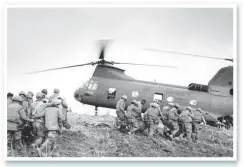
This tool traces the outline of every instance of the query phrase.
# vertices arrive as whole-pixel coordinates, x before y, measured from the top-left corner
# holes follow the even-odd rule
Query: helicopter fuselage
[[[183,106],[188,106],[190,100],[198,100],[197,106],[203,110],[205,119],[208,121],[214,122],[217,121],[217,118],[227,116],[233,114],[233,98],[230,96],[223,96],[213,95],[207,92],[194,91],[187,89],[187,87],[173,85],[163,84],[152,82],[148,82],[137,80],[124,80],[96,77],[93,76],[89,81],[75,92],[75,98],[80,102],[85,104],[92,105],[98,107],[115,108],[118,101],[122,95],[127,95],[128,99],[125,106],[128,106],[132,100],[140,100],[145,99],[146,103],[143,107],[143,112],[148,108],[150,103],[155,99],[157,99],[161,106],[165,106],[167,97],[173,96],[176,102]]]

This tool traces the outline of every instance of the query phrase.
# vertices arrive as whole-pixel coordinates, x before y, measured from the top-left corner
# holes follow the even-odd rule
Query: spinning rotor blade
[[[44,70],[36,71],[28,73],[26,74],[32,74],[44,72],[56,70],[65,69],[70,68],[83,66],[88,65],[93,65],[96,63],[91,62],[89,63],[84,64],[69,66],[56,68]]]
[[[200,57],[204,58],[215,59],[229,61],[233,62],[233,59],[228,59],[213,57],[205,56],[194,54],[190,54],[181,52],[169,51],[165,50],[151,49],[142,49],[145,50],[150,51],[161,52],[173,54],[179,54],[191,56],[196,57]]]
[[[115,62],[112,64],[122,64],[135,65],[148,66],[160,67],[173,68],[178,68],[176,66],[172,66],[162,65],[148,64],[144,64],[134,63],[125,63]]]
[[[99,40],[100,46],[100,50],[101,50],[100,54],[98,58],[104,60],[105,56],[105,52],[107,45],[110,41],[111,40]]]

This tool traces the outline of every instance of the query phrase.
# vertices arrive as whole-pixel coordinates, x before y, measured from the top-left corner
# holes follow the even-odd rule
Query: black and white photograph
[[[5,78],[6,82],[5,87],[5,146],[6,160],[14,161],[23,160],[112,160],[118,161],[123,160],[155,161],[174,160],[207,160],[214,161],[220,160],[231,161],[236,160],[237,148],[237,125],[236,70],[237,66],[236,43],[236,6],[231,5],[221,6],[118,6],[84,6],[21,6],[7,5],[5,9]]]

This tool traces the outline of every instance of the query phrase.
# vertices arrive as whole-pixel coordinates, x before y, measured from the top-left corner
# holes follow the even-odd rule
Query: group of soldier
[[[48,97],[48,93],[47,89],[44,89],[40,92],[36,93],[36,95],[30,91],[26,93],[22,90],[18,95],[14,95],[11,93],[7,93],[7,130],[8,144],[11,148],[12,152],[24,151],[26,144],[33,148],[37,151],[39,156],[44,156],[50,154],[53,149],[55,148],[55,144],[59,136],[62,135],[62,128],[70,129],[70,125],[67,120],[67,113],[68,105],[65,99],[59,95],[60,90],[55,87],[53,95]],[[34,102],[34,95],[36,100]]]
[[[174,101],[174,97],[168,97],[166,105],[161,107],[158,100],[153,100],[149,108],[143,114],[142,109],[146,102],[144,99],[140,101],[132,100],[126,110],[125,108],[127,99],[127,95],[123,95],[117,103],[116,109],[117,119],[116,125],[118,129],[128,133],[128,134],[132,134],[138,131],[143,131],[148,128],[148,137],[152,138],[155,132],[156,131],[164,135],[171,140],[179,139],[190,142],[197,142],[199,135],[200,124],[207,124],[203,116],[201,108],[196,108],[197,104],[197,100],[191,100],[188,107],[183,107]]]

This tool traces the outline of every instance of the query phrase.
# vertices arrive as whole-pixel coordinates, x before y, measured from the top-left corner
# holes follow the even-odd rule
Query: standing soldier
[[[28,104],[26,96],[26,93],[23,91],[22,90],[19,94],[19,95],[22,99],[23,100],[22,105],[24,110],[27,112],[27,108]]]
[[[61,101],[57,99],[53,99],[52,102],[53,106],[51,107],[48,106],[48,107],[43,110],[39,113],[35,115],[34,114],[34,118],[39,118],[44,117],[45,119],[45,127],[48,133],[47,136],[47,138],[40,148],[37,148],[38,154],[41,158],[43,155],[43,151],[46,150],[47,150],[47,154],[50,154],[51,152],[55,147],[56,142],[59,134],[58,132],[59,130],[59,126],[58,121],[60,118],[63,122],[65,119],[65,118],[60,109],[59,108],[60,103],[61,105]]]
[[[41,145],[45,136],[44,131],[44,119],[45,118],[41,117],[36,119],[35,120],[33,123],[33,132],[35,136],[35,140],[33,144],[32,143],[32,147],[37,147]],[[41,107],[42,107],[43,103],[44,104],[42,100],[43,96],[43,94],[39,92],[36,95],[36,100],[33,104],[32,102],[31,109],[31,115],[32,117],[42,111]]]
[[[34,93],[31,91],[30,91],[26,94],[28,94],[32,97],[31,100],[32,98],[31,103],[33,103],[33,101]]]
[[[8,106],[11,102],[12,104],[12,100],[13,94],[12,93],[8,93],[7,96],[7,104]]]
[[[23,144],[21,140],[21,129],[22,131],[24,124],[27,122],[25,121],[33,122],[33,119],[29,119],[26,115],[26,113],[22,105],[23,100],[22,99],[20,96],[13,96],[12,101],[12,103],[8,105],[7,110],[7,116],[8,116],[7,120],[8,124],[7,122],[8,139],[10,140],[11,144],[11,148],[13,151],[13,146],[14,144],[16,150],[17,149],[23,150]]]
[[[181,128],[182,130],[180,136],[180,137],[182,140],[185,134],[186,134],[186,136],[189,143],[191,141],[192,125],[192,119],[194,116],[192,112],[192,108],[191,107],[187,107],[183,112],[182,110],[181,116],[182,128]]]
[[[179,130],[179,127],[178,122],[180,117],[181,117],[178,113],[178,111],[176,107],[174,106],[173,105],[169,111],[168,110],[167,118],[168,122],[168,126],[171,131],[171,136],[169,136],[173,139],[176,135]]]
[[[65,127],[66,129],[70,129],[71,125],[68,123],[67,116],[68,104],[65,98],[63,98],[59,96],[56,98],[59,99],[61,101],[61,105],[59,105],[60,111],[61,109],[63,116],[64,114],[65,119],[64,121],[60,120],[59,121],[60,132],[62,136],[62,127]]]
[[[138,107],[138,104],[136,100],[133,100],[129,106],[128,106],[126,114],[128,121],[128,123],[132,125],[132,129],[131,129],[130,133],[133,133],[139,129],[139,122],[142,121],[142,118],[140,110]]]
[[[128,96],[124,95],[120,97],[122,98],[117,102],[116,108],[116,112],[118,120],[118,124],[119,124],[117,128],[119,129],[126,126],[127,120],[125,112],[126,100],[127,102],[127,97]]]
[[[163,124],[166,126],[168,126],[168,113],[170,110],[174,105],[173,101],[174,103],[174,98],[172,97],[168,97],[167,100],[167,104],[163,107],[161,113],[162,111],[162,119],[161,119]]]
[[[147,114],[146,116],[148,127],[148,137],[151,138],[153,137],[154,132],[156,129],[159,123],[159,117],[160,115],[157,110],[157,105],[154,103],[150,103],[150,108],[147,109],[146,114]]]
[[[48,99],[48,93],[47,89],[42,89],[41,93],[43,93],[44,97],[44,99]]]
[[[54,94],[49,97],[49,102],[51,102],[51,101],[59,96],[60,90],[57,88],[54,89]]]
[[[193,111],[194,117],[193,116],[192,129],[192,140],[195,142],[197,142],[200,128],[200,124],[203,122],[206,126],[206,122],[204,117],[203,117],[201,108],[197,108],[197,109]]]

